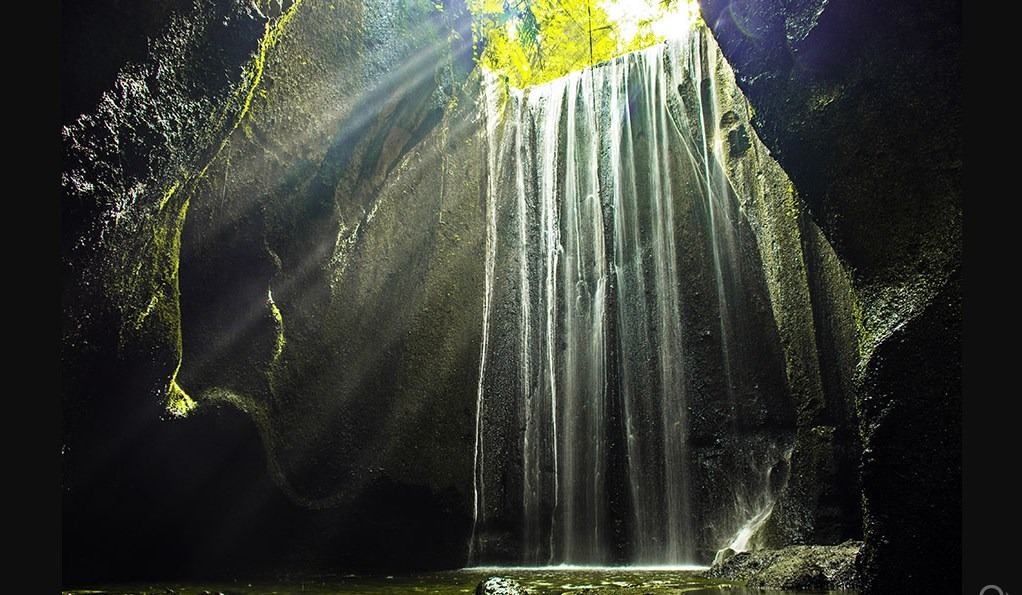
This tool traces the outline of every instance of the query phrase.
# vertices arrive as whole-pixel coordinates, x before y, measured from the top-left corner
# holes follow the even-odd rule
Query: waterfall
[[[706,551],[726,546],[740,528],[769,505],[761,461],[770,469],[778,457],[774,444],[742,444],[735,386],[756,383],[741,352],[749,348],[741,299],[749,289],[743,285],[737,231],[740,213],[722,166],[721,145],[705,36],[697,30],[692,36],[647,48],[528,89],[500,88],[498,78],[488,71],[484,94],[488,158],[486,285],[476,424],[475,518],[469,564],[676,565],[700,563]],[[752,472],[714,483],[696,462],[693,443],[691,412],[711,394],[728,435],[724,466],[752,465]],[[718,496],[704,494],[709,485],[728,491]]]

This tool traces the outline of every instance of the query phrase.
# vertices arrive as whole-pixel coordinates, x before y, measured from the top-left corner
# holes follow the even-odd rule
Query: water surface
[[[376,576],[354,575],[321,576],[314,578],[256,582],[240,581],[200,583],[153,583],[104,585],[61,591],[65,595],[170,595],[203,595],[212,594],[235,595],[319,595],[334,594],[393,595],[419,593],[443,595],[450,594],[472,594],[479,583],[489,576],[500,576],[513,579],[524,585],[530,595],[670,595],[680,594],[697,595],[809,595],[830,594],[857,595],[854,590],[809,591],[765,590],[749,588],[737,583],[703,578],[699,569],[587,568],[552,567],[548,568],[474,568],[407,575]]]

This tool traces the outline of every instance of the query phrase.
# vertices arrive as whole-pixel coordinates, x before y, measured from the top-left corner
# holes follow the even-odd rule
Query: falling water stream
[[[736,241],[738,208],[723,168],[712,74],[703,35],[660,44],[527,89],[503,89],[490,72],[485,87],[488,160],[486,290],[476,429],[475,518],[469,563],[684,565],[699,561],[697,550],[727,547],[721,539],[709,544],[693,506],[695,475],[689,432],[691,375],[706,374],[686,351],[695,331],[686,328],[684,288],[695,277],[715,288],[716,305],[700,324],[718,337],[716,369],[720,400],[734,408],[735,371],[743,367],[740,351],[748,348],[736,296],[744,291]],[[768,453],[742,453],[747,460],[768,460],[768,468],[748,485],[736,484],[718,506],[732,525],[719,530],[732,536],[773,503],[765,492],[766,470],[782,455],[771,445]],[[700,221],[708,268],[694,268],[682,238],[679,208]],[[683,81],[695,90],[682,94]]]

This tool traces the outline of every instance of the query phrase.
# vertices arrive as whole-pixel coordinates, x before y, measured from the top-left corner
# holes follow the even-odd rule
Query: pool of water
[[[248,581],[213,582],[200,584],[180,583],[155,583],[100,585],[61,591],[65,595],[211,595],[316,595],[339,594],[376,595],[423,594],[472,594],[479,583],[487,577],[498,576],[514,579],[523,585],[530,595],[705,595],[791,595],[830,594],[855,595],[856,591],[788,591],[753,589],[738,583],[703,578],[697,569],[578,568],[474,568],[407,575],[380,576],[340,575],[258,582]]]

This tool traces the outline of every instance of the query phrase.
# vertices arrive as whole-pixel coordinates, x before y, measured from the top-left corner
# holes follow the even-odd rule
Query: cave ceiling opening
[[[699,19],[699,5],[694,0],[471,0],[467,4],[473,18],[473,44],[477,58],[482,66],[505,77],[510,85],[520,88],[545,82],[626,53],[648,47],[690,29]]]

